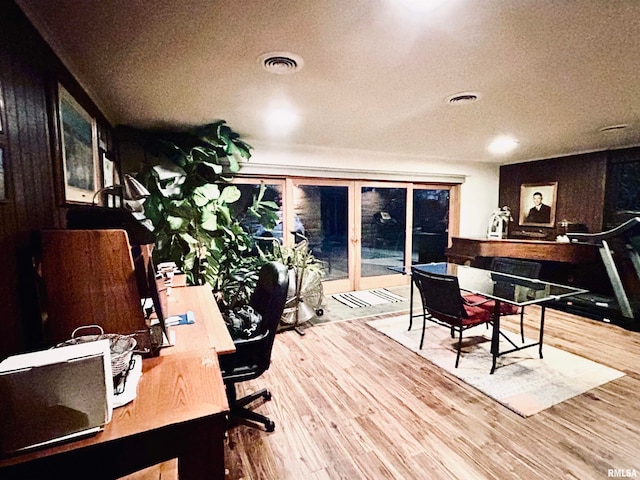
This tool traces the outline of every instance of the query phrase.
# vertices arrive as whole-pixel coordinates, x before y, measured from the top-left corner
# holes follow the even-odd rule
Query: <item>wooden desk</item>
[[[194,349],[214,348],[219,355],[235,352],[235,346],[213,297],[209,286],[175,286],[170,289],[166,299],[167,309],[167,316],[183,314],[190,310],[194,312],[195,318],[195,323],[191,325],[182,325],[170,328],[176,333],[176,346],[161,350],[161,355]]]
[[[505,257],[576,264],[590,264],[599,262],[599,251],[591,245],[575,243],[564,243],[552,241],[546,241],[511,239],[497,239],[452,237],[452,247],[446,251],[446,255],[450,262],[457,263],[471,262],[472,266],[484,266],[478,264],[481,257]]]
[[[175,327],[178,345],[161,350],[160,356],[143,360],[143,374],[138,386],[137,397],[132,403],[114,410],[112,420],[103,431],[92,437],[0,460],[0,476],[3,480],[48,478],[81,479],[114,479],[158,463],[178,457],[179,479],[224,479],[224,437],[229,409],[218,361],[216,347],[228,351],[232,342],[209,290],[205,287],[183,287],[172,289],[169,313],[183,313],[189,309],[194,311],[197,320],[194,324]]]

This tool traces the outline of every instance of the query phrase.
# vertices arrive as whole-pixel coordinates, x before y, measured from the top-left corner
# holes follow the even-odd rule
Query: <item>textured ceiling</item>
[[[374,151],[455,160],[508,163],[640,144],[640,1],[559,0],[452,0],[432,3],[434,8],[410,11],[401,0],[239,0],[235,1],[123,0],[21,0],[17,2],[114,125],[200,124],[222,118],[248,141]],[[303,57],[304,67],[293,75],[273,75],[262,69],[257,57],[268,51],[288,51]],[[285,105],[297,112],[298,127],[288,134],[265,121],[268,109]],[[500,134],[513,135],[521,143],[510,155],[493,156],[485,149],[492,138]],[[454,93],[476,91],[480,100],[469,104],[449,105],[445,100]],[[626,129],[602,134],[602,126],[628,124]]]

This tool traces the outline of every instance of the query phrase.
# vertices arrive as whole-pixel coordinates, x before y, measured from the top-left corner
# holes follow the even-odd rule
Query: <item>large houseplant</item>
[[[136,176],[152,194],[145,202],[145,214],[155,226],[156,242],[154,257],[156,262],[173,261],[185,273],[189,284],[209,284],[214,292],[219,292],[218,300],[222,308],[228,308],[234,302],[242,303],[254,284],[259,267],[267,260],[263,255],[247,255],[252,248],[252,239],[242,226],[244,216],[249,216],[270,229],[276,224],[278,206],[273,202],[262,200],[263,189],[250,201],[240,216],[232,216],[229,205],[240,200],[240,190],[229,182],[241,167],[241,161],[250,159],[250,147],[222,121],[214,123],[178,132],[172,131],[133,130],[129,132],[147,152]]]

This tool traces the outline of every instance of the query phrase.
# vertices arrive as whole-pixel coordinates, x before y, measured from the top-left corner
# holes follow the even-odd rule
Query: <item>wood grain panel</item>
[[[33,258],[38,246],[32,234],[43,229],[62,228],[65,224],[65,208],[55,203],[50,114],[49,93],[51,85],[62,78],[86,105],[87,109],[106,125],[106,120],[22,13],[13,1],[1,1],[0,6],[0,88],[2,95],[5,156],[5,172],[8,190],[8,201],[0,203],[0,248],[3,253],[3,274],[0,280],[0,302],[3,306],[3,316],[0,325],[0,358],[29,349],[42,348],[42,328],[37,300],[38,295],[33,266]]]
[[[592,233],[602,231],[607,157],[606,152],[593,153],[500,166],[499,206],[508,205],[516,214],[509,228],[510,232],[521,228],[517,216],[520,206],[520,184],[531,183],[558,182],[556,222],[566,219],[571,222],[585,224]],[[544,231],[552,238],[556,236],[556,228],[534,228]],[[524,227],[523,230],[531,230],[531,227]]]
[[[451,247],[446,253],[448,258],[456,260],[469,261],[473,262],[477,257],[506,257],[545,261],[561,262],[575,264],[592,264],[598,262],[599,258],[598,249],[592,245],[573,243],[563,243],[552,241],[541,241],[510,239],[481,239],[453,237]]]
[[[176,345],[165,351],[179,351],[197,348],[215,348],[216,352],[221,355],[235,352],[235,346],[230,336],[218,307],[209,286],[194,286],[172,287],[167,298],[167,316],[184,314],[191,309],[194,313],[195,321],[194,325],[182,325],[172,328],[176,336]]]
[[[51,180],[51,162],[47,120],[46,84],[48,80],[42,68],[43,52],[47,50],[46,44],[40,39],[13,2],[0,2],[0,75],[4,104],[4,126],[6,138],[5,165],[8,200],[0,205],[0,220],[2,224],[2,234],[0,244],[3,254],[3,275],[0,281],[0,301],[3,306],[3,318],[0,324],[0,357],[36,346],[39,333],[39,313],[36,301],[37,296],[33,279],[31,234],[34,230],[56,227],[53,211],[53,200]]]
[[[44,230],[42,234],[42,272],[48,301],[47,306],[48,319],[46,323],[47,339],[52,345],[70,338],[73,331],[77,327],[95,324],[102,326],[105,332],[127,334],[146,328],[127,235],[124,230]]]

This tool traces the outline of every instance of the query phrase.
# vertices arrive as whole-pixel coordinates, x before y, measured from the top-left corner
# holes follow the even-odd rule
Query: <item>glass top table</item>
[[[537,279],[528,278],[457,264],[440,262],[435,263],[412,265],[412,270],[418,270],[431,273],[456,276],[461,290],[474,294],[483,296],[494,301],[493,328],[491,350],[493,356],[491,374],[495,371],[497,358],[503,355],[538,345],[540,358],[542,358],[542,350],[544,327],[545,304],[550,301],[588,292],[584,289],[562,285]],[[513,348],[505,351],[499,351],[500,327],[500,306],[503,302],[521,307],[534,304],[541,305],[540,328],[540,333],[538,342],[521,345],[517,345],[503,334]],[[410,293],[410,330],[412,325],[413,313],[413,281]]]

